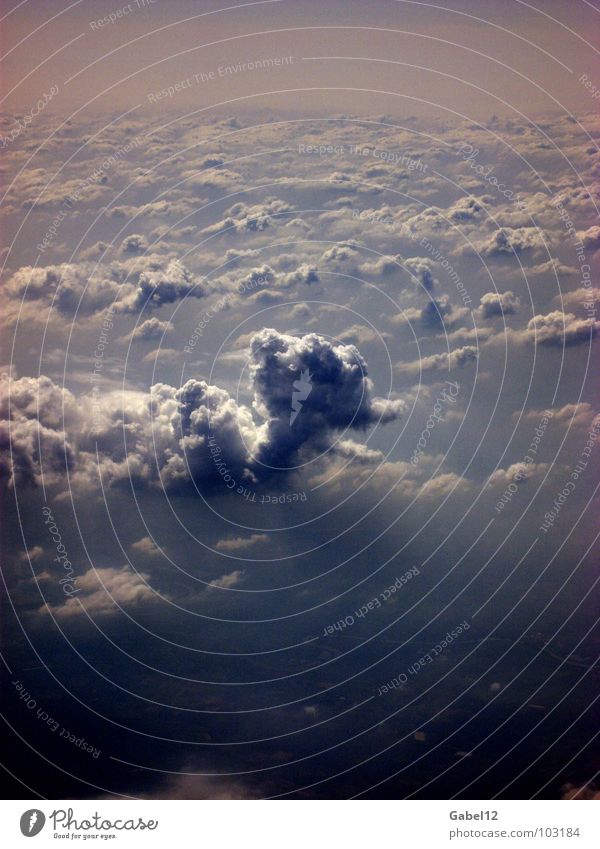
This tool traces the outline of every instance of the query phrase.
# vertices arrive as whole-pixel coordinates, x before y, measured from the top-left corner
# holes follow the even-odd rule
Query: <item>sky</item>
[[[596,380],[600,246],[598,215],[600,65],[598,59],[599,9],[589,2],[340,2],[270,0],[225,8],[210,2],[27,2],[2,4],[2,328],[1,375],[3,764],[13,798],[100,799],[599,798],[600,757],[597,740],[599,392]]]

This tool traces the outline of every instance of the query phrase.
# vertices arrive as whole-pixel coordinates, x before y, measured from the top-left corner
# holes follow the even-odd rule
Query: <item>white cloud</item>
[[[215,546],[217,550],[228,553],[243,551],[260,544],[268,544],[270,537],[266,534],[253,534],[247,537],[226,538],[218,541]]]
[[[76,595],[66,599],[61,605],[47,605],[56,618],[69,618],[82,615],[84,609],[90,616],[101,615],[115,615],[121,607],[134,607],[140,604],[155,603],[161,600],[148,584],[150,577],[146,573],[132,571],[130,567],[124,566],[120,568],[93,568],[73,580]],[[46,605],[39,608],[40,613],[47,612]]]

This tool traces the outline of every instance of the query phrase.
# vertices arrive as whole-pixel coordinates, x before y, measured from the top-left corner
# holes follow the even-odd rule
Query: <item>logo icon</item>
[[[27,837],[32,837],[38,835],[45,825],[45,815],[40,809],[31,809],[22,814],[20,821],[20,828],[23,835]]]
[[[302,408],[302,404],[308,397],[312,390],[311,373],[307,370],[302,369],[300,379],[293,382],[294,390],[292,394],[290,421],[290,426],[292,426]]]

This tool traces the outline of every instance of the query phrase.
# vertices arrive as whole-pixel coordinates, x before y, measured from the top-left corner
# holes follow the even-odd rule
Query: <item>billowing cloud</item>
[[[508,315],[512,315],[516,313],[520,304],[519,298],[515,296],[513,292],[509,290],[504,292],[492,292],[482,295],[480,301],[480,306],[477,311],[477,315],[484,319],[491,319]]]
[[[525,227],[515,228],[505,227],[496,231],[491,238],[475,244],[479,251],[485,256],[495,256],[505,254],[521,253],[530,250],[538,250],[544,248],[544,241],[538,228],[532,227]],[[465,252],[472,252],[471,246],[466,246],[460,251]]]
[[[401,400],[385,400],[372,397],[372,384],[367,375],[367,363],[353,345],[334,345],[316,334],[309,334],[299,338],[282,334],[272,329],[266,329],[254,335],[251,344],[251,373],[255,392],[254,407],[265,420],[264,433],[260,440],[258,455],[260,461],[269,465],[285,466],[292,462],[300,449],[324,450],[329,446],[333,433],[349,427],[363,429],[372,424],[389,422],[400,417],[405,405]],[[302,406],[296,411],[294,398]],[[301,390],[297,387],[303,380],[306,384]]]
[[[110,276],[104,276],[90,263],[65,263],[43,267],[22,267],[11,276],[6,285],[6,295],[17,302],[22,299],[35,304],[36,308],[40,302],[49,306],[50,304],[62,314],[71,315],[78,311],[85,315],[107,308],[118,296],[120,288],[118,281]]]
[[[538,344],[563,347],[588,342],[595,337],[600,327],[600,322],[589,319],[577,318],[573,313],[567,313],[557,310],[545,315],[536,315],[528,322],[527,329],[523,334],[526,341],[537,341]]]
[[[295,338],[267,328],[250,339],[250,374],[254,391],[253,410],[236,402],[226,390],[193,378],[178,388],[159,382],[148,393],[131,391],[105,393],[79,405],[73,395],[45,377],[4,381],[3,463],[9,474],[31,484],[39,483],[42,467],[50,482],[59,482],[69,466],[73,486],[92,487],[99,471],[106,486],[129,482],[177,489],[193,483],[206,489],[219,481],[255,482],[275,477],[302,459],[330,448],[337,434],[347,429],[360,430],[400,418],[405,402],[374,397],[364,358],[353,345],[335,345],[314,333]],[[7,422],[7,392],[15,399],[11,423]],[[8,425],[12,427],[13,455],[11,460],[8,439]]]
[[[189,296],[198,298],[204,296],[204,291],[200,284],[179,260],[171,260],[164,269],[150,270],[141,273],[134,291],[120,300],[117,306],[118,310],[124,312],[135,312],[144,307],[157,308],[165,304],[171,304],[183,297]]]
[[[40,304],[54,307],[60,314],[71,316],[75,314],[88,315],[102,311],[114,304],[116,312],[125,313],[137,312],[142,308],[155,309],[165,304],[170,304],[185,296],[202,297],[205,293],[201,284],[179,260],[154,256],[141,258],[134,256],[123,262],[113,262],[106,265],[97,265],[88,261],[38,267],[23,266],[7,280],[6,293],[9,299],[17,304],[22,300],[33,305],[33,309],[25,313],[27,317],[33,316],[39,309]]]
[[[66,471],[73,464],[75,452],[67,434],[63,428],[77,430],[81,422],[81,416],[75,397],[67,390],[62,390],[47,377],[11,379],[7,374],[0,382],[0,468],[11,487],[16,483],[40,485],[42,478],[50,485],[63,479]],[[41,463],[43,457],[43,469]]]

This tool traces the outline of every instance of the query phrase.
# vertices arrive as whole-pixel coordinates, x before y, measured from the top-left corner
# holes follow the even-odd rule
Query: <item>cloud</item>
[[[578,238],[582,241],[584,248],[593,251],[600,249],[600,226],[594,225],[582,232],[577,233]]]
[[[295,337],[282,334],[273,329],[266,329],[254,335],[251,344],[251,364],[250,369],[255,394],[253,406],[265,420],[264,433],[261,438],[258,453],[258,461],[273,466],[284,467],[293,463],[301,449],[324,450],[330,446],[334,432],[350,427],[361,429],[373,424],[390,422],[400,417],[404,410],[404,402],[397,400],[385,400],[372,397],[372,384],[367,375],[367,364],[355,346],[342,344],[335,346],[317,334]],[[310,390],[291,428],[290,417],[295,389],[294,384],[304,374],[309,376]]]
[[[137,234],[131,234],[124,239],[121,244],[120,249],[121,253],[144,253],[148,248],[148,243],[145,236]]]
[[[292,207],[285,202],[278,198],[270,197],[261,204],[249,205],[240,202],[232,206],[226,213],[226,217],[220,221],[205,228],[203,232],[208,235],[222,233],[229,236],[234,236],[260,232],[270,227],[279,220],[285,222],[286,217],[283,213],[291,211]]]
[[[333,449],[336,456],[361,464],[370,464],[382,462],[385,457],[381,451],[371,449],[367,446],[361,443],[357,443],[352,440],[340,440]]]
[[[113,615],[118,612],[119,607],[134,607],[140,604],[154,603],[160,600],[147,583],[151,578],[143,572],[136,573],[128,565],[120,568],[92,568],[82,575],[74,579],[75,590],[77,594],[67,599],[61,605],[47,605],[55,617],[63,619],[83,615],[84,609],[90,615]],[[40,613],[48,612],[45,605],[39,608]]]
[[[234,188],[241,178],[239,174],[230,170],[220,167],[200,173],[192,173],[186,181],[186,186],[193,190],[206,191],[210,192],[217,191],[228,191]],[[188,176],[191,172],[183,172],[184,177]]]
[[[228,538],[220,540],[216,543],[215,548],[220,551],[228,553],[242,551],[259,544],[267,544],[271,538],[266,534],[253,534],[248,537],[242,537]]]
[[[548,468],[547,464],[539,463],[540,464],[530,463],[514,463],[506,469],[496,469],[490,477],[488,482],[490,486],[498,486],[503,488],[514,482],[519,483],[525,481],[539,473],[543,473]]]
[[[433,265],[432,261],[426,258],[418,257],[403,259],[402,263],[407,270],[416,277],[426,291],[431,292],[436,284],[433,274]]]
[[[581,319],[572,314],[557,310],[545,315],[536,315],[528,322],[527,330],[522,332],[526,340],[543,345],[562,347],[584,343],[595,337],[600,327],[600,322],[589,319]]]
[[[584,308],[590,310],[595,310],[596,306],[596,302],[600,300],[600,288],[591,287],[581,287],[573,291],[561,293],[554,298],[555,302],[564,306],[572,308]]]
[[[406,262],[403,263],[399,257],[387,256],[382,256],[375,260],[361,263],[358,267],[358,272],[366,277],[379,276],[384,277],[398,273],[401,269],[403,264],[406,265]]]
[[[374,328],[367,326],[358,324],[354,324],[337,334],[337,338],[341,341],[345,342],[351,340],[360,345],[375,342],[381,342],[381,338],[391,339],[390,334],[384,332],[379,334]]]
[[[457,307],[452,304],[448,295],[443,294],[430,300],[421,311],[420,318],[422,325],[427,328],[437,329],[451,326],[461,320],[469,311],[466,307]]]
[[[567,783],[561,787],[561,800],[600,800],[600,788],[593,782],[589,782],[582,785],[578,785],[571,783]]]
[[[160,358],[162,362],[175,362],[180,359],[182,355],[180,350],[166,347],[162,347],[150,351],[142,358],[142,362],[148,362],[153,363]]]
[[[301,265],[294,271],[286,274],[281,277],[281,282],[284,287],[292,287],[296,285],[309,285],[313,283],[319,282],[320,279],[316,267],[305,263]]]
[[[222,575],[221,577],[210,582],[208,586],[213,587],[227,589],[237,585],[242,579],[244,575],[244,570],[236,570],[228,574]]]
[[[422,374],[424,375],[450,371],[456,367],[461,368],[476,361],[478,356],[476,347],[471,346],[465,346],[451,351],[424,357],[419,360],[406,363],[398,363],[395,368],[397,373],[411,377],[416,377]]]
[[[344,267],[348,265],[357,266],[361,255],[354,245],[350,243],[340,243],[328,249],[322,254],[321,261],[324,264]]]
[[[44,555],[44,551],[42,547],[37,545],[25,551],[20,552],[19,559],[24,562],[35,561],[33,562],[40,560]]]
[[[486,215],[483,203],[491,201],[490,196],[480,199],[470,196],[461,198],[449,207],[447,213],[447,217],[454,222],[462,223],[480,219]]]
[[[470,489],[472,485],[470,481],[461,475],[451,472],[437,474],[426,481],[419,490],[419,498],[430,498],[435,500],[443,498],[451,493],[457,494],[466,492]]]
[[[596,413],[589,402],[581,402],[577,404],[567,404],[553,411],[552,421],[557,422],[565,427],[576,426],[590,426]],[[541,418],[547,414],[547,410],[529,410],[525,417],[527,420],[539,422]]]
[[[87,316],[103,311],[113,304],[117,313],[136,313],[140,308],[155,309],[187,296],[199,298],[204,296],[204,290],[188,269],[178,260],[155,256],[140,257],[134,255],[124,261],[115,261],[105,265],[97,265],[91,262],[67,263],[42,267],[23,266],[9,278],[5,288],[9,301],[18,306],[22,299],[32,307],[24,313],[24,318],[40,318],[40,304],[51,306],[64,316],[80,315]]]
[[[508,315],[512,315],[516,313],[520,305],[520,299],[516,297],[512,291],[508,290],[504,292],[492,292],[482,295],[480,302],[480,307],[476,310],[476,314],[483,319],[491,319]]]
[[[241,800],[258,799],[265,795],[258,789],[250,786],[237,779],[217,776],[191,775],[180,774],[182,775],[170,776],[154,793],[143,795],[136,794],[137,798],[146,799],[204,800]]]
[[[170,261],[166,267],[154,270],[147,270],[140,273],[135,290],[121,299],[117,304],[117,310],[121,312],[137,312],[141,307],[158,308],[165,304],[170,304],[184,297],[189,296],[199,298],[205,294],[203,289],[181,262],[175,259]]]
[[[154,541],[150,537],[146,536],[131,544],[131,549],[138,553],[148,556],[157,556],[162,553],[161,549],[157,547]]]
[[[107,392],[79,400],[46,377],[3,381],[4,403],[0,393],[0,412],[5,417],[0,430],[0,446],[6,473],[32,484],[40,484],[42,467],[47,483],[62,482],[67,468],[71,470],[71,485],[88,489],[97,486],[98,472],[106,486],[130,484],[179,490],[193,484],[208,489],[222,481],[230,490],[237,485],[279,478],[294,464],[330,448],[338,433],[347,429],[360,430],[399,419],[405,408],[403,400],[375,398],[365,359],[353,345],[333,344],[314,333],[295,338],[267,328],[250,338],[250,376],[254,393],[252,408],[237,403],[224,389],[193,378],[178,388],[159,382],[149,392],[127,391]],[[302,374],[311,382],[293,422],[294,398]],[[13,396],[12,422],[6,420],[9,385]],[[9,453],[8,428],[10,424],[13,442],[13,460]]]
[[[49,307],[51,303],[61,314],[70,315],[78,311],[85,315],[107,308],[118,296],[120,287],[117,281],[106,276],[91,263],[67,263],[42,267],[24,266],[14,273],[6,283],[6,292],[9,298],[18,301],[24,299],[37,305],[40,301]]]
[[[174,328],[173,324],[169,321],[162,321],[155,317],[152,317],[136,327],[132,333],[132,339],[147,341],[160,339],[165,335],[172,332]]]
[[[476,248],[485,256],[499,256],[503,254],[518,254],[530,250],[539,250],[544,248],[544,242],[540,231],[535,227],[527,227],[515,228],[506,227],[496,230],[490,239],[476,243]],[[459,253],[470,253],[473,249],[468,245],[459,248]]]
[[[43,457],[43,479],[46,484],[51,485],[62,480],[68,468],[73,466],[75,453],[74,448],[63,429],[63,416],[66,428],[70,425],[76,428],[82,420],[75,397],[67,390],[62,390],[47,377],[11,379],[7,374],[0,382],[0,469],[11,487],[16,483],[38,485],[42,482],[41,458]]]

